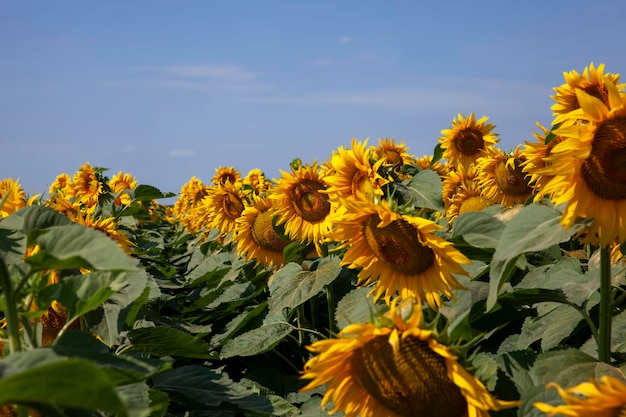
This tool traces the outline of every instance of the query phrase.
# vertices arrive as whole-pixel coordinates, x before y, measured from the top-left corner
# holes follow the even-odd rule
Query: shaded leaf
[[[252,356],[263,353],[270,350],[294,330],[293,326],[285,322],[269,322],[229,340],[223,347],[220,354],[221,358],[228,358],[236,356]]]
[[[127,351],[144,352],[158,357],[167,356],[175,356],[206,359],[215,358],[215,354],[212,353],[209,345],[198,336],[193,336],[179,330],[170,327],[162,326],[156,327],[149,327],[134,329],[127,334],[132,344]]]

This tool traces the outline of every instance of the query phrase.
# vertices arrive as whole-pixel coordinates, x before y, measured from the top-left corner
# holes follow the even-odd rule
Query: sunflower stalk
[[[12,354],[21,350],[19,326],[19,319],[15,294],[12,287],[9,271],[3,259],[0,257],[0,284],[3,290],[5,298],[5,314],[9,338],[9,343],[10,351]]]
[[[612,310],[612,295],[611,276],[610,253],[607,245],[600,248],[600,275],[601,273],[600,291],[599,335],[598,346],[599,360],[606,363],[610,363],[611,359],[611,332]]]
[[[328,309],[329,331],[329,335],[337,334],[338,330],[334,320],[335,314],[335,304],[334,293],[331,285],[326,285],[325,289],[327,300]]]

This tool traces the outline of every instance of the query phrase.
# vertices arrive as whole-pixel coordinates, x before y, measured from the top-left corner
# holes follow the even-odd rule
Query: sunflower
[[[52,196],[61,195],[66,198],[73,198],[75,195],[75,188],[71,177],[67,174],[64,173],[57,175],[54,182],[51,185],[49,189],[49,194]]]
[[[592,62],[588,67],[585,67],[582,75],[574,70],[562,73],[566,82],[559,87],[552,88],[557,93],[551,97],[556,103],[551,106],[554,116],[566,114],[581,107],[577,97],[576,90],[581,89],[586,93],[600,100],[608,107],[608,97],[609,97],[607,85],[610,84],[619,90],[623,90],[626,84],[619,84],[620,74],[604,73],[605,64],[601,64],[596,68]]]
[[[274,229],[272,224],[276,214],[272,207],[276,201],[268,197],[255,197],[252,204],[245,207],[240,217],[236,219],[236,236],[238,252],[248,259],[256,259],[256,265],[260,263],[267,267],[273,266],[280,267],[286,263],[283,252],[286,246],[291,242],[283,239]]]
[[[524,161],[521,163],[522,171],[528,175],[528,184],[537,190],[536,198],[537,200],[543,197],[542,189],[551,179],[552,175],[546,175],[541,173],[546,166],[546,162],[544,158],[549,157],[554,147],[564,139],[559,136],[555,136],[546,144],[546,138],[550,133],[550,131],[537,122],[537,126],[541,129],[542,133],[533,133],[537,141],[531,142],[526,141],[524,148],[521,152]]]
[[[352,139],[351,148],[347,149],[340,147],[331,156],[328,167],[328,175],[324,176],[324,180],[328,186],[327,192],[331,196],[331,200],[336,200],[335,196],[341,196],[347,198],[356,198],[361,194],[371,199],[375,195],[382,195],[382,185],[388,181],[379,175],[377,171],[379,167],[385,160],[381,157],[374,165],[370,160],[372,153],[372,149],[367,147],[367,139],[362,142]]]
[[[581,383],[571,388],[565,389],[554,383],[548,384],[547,388],[555,387],[565,404],[554,406],[546,403],[538,402],[532,404],[537,408],[550,416],[559,415],[573,417],[624,417],[626,408],[626,385],[624,381],[608,375],[600,376],[600,380],[592,379],[591,381]]]
[[[61,194],[53,194],[48,200],[47,198],[45,205],[63,214],[70,219],[73,220],[78,216],[81,211],[81,203],[72,201]]]
[[[75,194],[75,198],[84,205],[86,210],[90,211],[94,210],[98,202],[98,198],[104,191],[102,183],[97,172],[89,163],[84,163],[74,176],[72,183],[74,184]]]
[[[91,213],[87,212],[87,213],[77,215],[72,220],[77,223],[100,231],[106,234],[111,238],[127,253],[131,253],[134,245],[123,231],[118,229],[118,221],[114,217],[102,218],[95,218]]]
[[[115,197],[114,202],[117,206],[130,204],[131,200],[130,195],[125,191],[135,189],[137,186],[137,182],[134,176],[128,173],[124,173],[120,170],[118,174],[114,175],[109,182],[109,187],[113,193],[120,193]]]
[[[331,229],[333,212],[327,191],[328,185],[325,181],[325,174],[321,172],[316,161],[311,165],[301,165],[297,167],[291,166],[291,174],[281,170],[281,177],[269,194],[270,197],[276,200],[275,205],[278,216],[277,225],[284,224],[285,230],[289,238],[297,241],[314,243],[317,247]]]
[[[478,186],[479,174],[475,164],[473,164],[466,167],[461,165],[447,171],[446,175],[443,176],[442,181],[442,196],[445,210],[447,210],[449,207],[455,194],[461,190],[472,187]]]
[[[515,407],[519,402],[497,400],[491,395],[482,382],[466,370],[449,347],[439,342],[434,332],[421,329],[421,309],[417,308],[408,299],[398,304],[394,303],[379,323],[351,324],[341,331],[337,338],[318,341],[307,347],[311,352],[318,354],[306,362],[301,378],[311,380],[301,391],[309,390],[327,384],[322,403],[323,408],[332,401],[333,407],[330,413],[343,411],[346,417],[376,417],[380,416],[401,417],[425,416],[434,417],[489,417],[489,411]]]
[[[442,177],[448,174],[448,168],[446,164],[441,161],[438,161],[434,163],[432,161],[434,156],[424,155],[423,157],[415,159],[414,164],[420,168],[424,170],[425,169],[430,169],[438,173]]]
[[[522,165],[524,161],[524,157],[520,152],[520,148],[518,145],[513,152],[509,153],[495,148],[486,155],[477,160],[477,169],[481,174],[479,181],[479,185],[485,197],[505,207],[509,208],[515,205],[524,203],[534,192],[533,188],[529,186],[529,179],[526,174],[522,171]]]
[[[188,232],[194,232],[192,221],[194,217],[192,213],[195,207],[207,196],[208,196],[212,187],[205,186],[201,180],[194,176],[182,186],[181,191],[178,198],[175,202],[172,209],[172,217],[173,221],[180,221]]]
[[[570,117],[587,121],[557,128],[554,133],[566,139],[554,147],[550,156],[544,158],[546,166],[541,173],[554,176],[542,190],[558,205],[565,203],[561,224],[566,228],[579,218],[590,218],[594,219],[588,230],[586,242],[591,243],[598,239],[604,247],[616,238],[622,243],[626,240],[626,137],[626,100],[611,83],[607,83],[610,107],[606,106],[603,102],[579,89],[576,92],[581,108],[569,113]]]
[[[208,196],[202,199],[194,209],[192,222],[194,231],[204,230],[209,231],[214,228],[218,229],[221,234],[225,235],[235,230],[236,221],[241,215],[245,207],[243,189],[237,188],[231,183],[227,181],[221,186],[214,187]]]
[[[342,206],[335,218],[336,227],[331,235],[336,241],[344,243],[339,248],[349,247],[342,260],[342,265],[347,265],[351,268],[362,268],[358,275],[360,285],[374,284],[372,291],[375,299],[383,298],[387,301],[397,292],[402,296],[413,296],[435,308],[442,304],[441,293],[453,298],[451,290],[463,288],[452,274],[468,274],[461,265],[472,263],[449,242],[433,234],[442,227],[434,222],[423,218],[403,215],[393,212],[385,199],[376,203],[364,200],[358,201],[344,200]]]
[[[392,167],[399,172],[403,165],[412,163],[414,159],[414,156],[408,153],[409,149],[404,142],[396,143],[396,139],[384,138],[386,139],[379,139],[378,145],[372,148],[376,161],[383,159],[382,165]]]
[[[458,113],[457,119],[453,119],[451,128],[440,131],[443,136],[438,139],[441,146],[444,150],[442,157],[444,159],[453,166],[462,165],[466,167],[473,163],[486,152],[493,148],[498,141],[498,134],[493,132],[495,127],[492,123],[487,123],[488,117],[484,116],[476,121],[473,111],[468,118]]]
[[[0,219],[10,215],[21,208],[26,206],[28,202],[27,202],[25,193],[18,181],[11,178],[0,180],[0,202],[2,202],[0,206]]]
[[[484,196],[477,184],[474,184],[463,188],[456,192],[452,198],[448,208],[446,211],[446,217],[450,225],[453,224],[455,219],[461,214],[468,212],[478,212],[497,203]]]
[[[233,167],[224,167],[222,166],[215,169],[216,174],[212,177],[212,183],[217,186],[223,185],[227,183],[230,183],[238,187],[240,186],[242,181],[241,174],[238,170]]]
[[[266,178],[264,173],[260,169],[256,168],[250,170],[244,178],[243,181],[244,188],[251,191],[254,195],[260,195],[267,191],[271,184]]]

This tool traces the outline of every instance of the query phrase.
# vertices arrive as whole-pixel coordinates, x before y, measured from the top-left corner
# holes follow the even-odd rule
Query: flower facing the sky
[[[462,265],[472,262],[455,248],[453,244],[435,235],[441,226],[428,219],[395,213],[384,199],[377,203],[365,200],[343,200],[342,208],[338,211],[335,219],[336,227],[331,236],[338,242],[343,242],[342,248],[348,247],[341,264],[354,268],[362,268],[358,275],[360,285],[375,284],[372,291],[375,299],[383,298],[388,301],[397,291],[402,297],[411,296],[426,302],[435,309],[442,304],[441,293],[453,298],[452,290],[463,288],[453,274],[467,275]]]
[[[544,186],[543,192],[550,196],[556,205],[565,204],[561,224],[565,227],[569,227],[578,219],[594,219],[589,228],[586,240],[590,242],[600,241],[604,247],[616,238],[621,242],[626,241],[626,98],[609,82],[605,83],[609,91],[608,106],[598,99],[577,88],[576,93],[581,108],[569,113],[570,117],[578,122],[566,123],[553,132],[565,139],[553,148],[550,156],[545,157],[546,167],[540,172],[554,177]]]
[[[315,161],[312,165],[298,165],[297,168],[292,167],[290,172],[280,171],[282,175],[275,187],[270,190],[269,197],[276,199],[275,206],[278,217],[277,225],[284,224],[285,231],[289,238],[298,241],[319,244],[332,228],[332,222],[333,212],[327,191],[328,185],[325,181],[325,176],[320,170]]]
[[[353,138],[351,148],[346,149],[340,146],[332,155],[329,162],[329,174],[324,176],[324,180],[328,185],[328,192],[332,200],[337,200],[334,197],[342,196],[346,198],[357,198],[361,195],[371,198],[375,195],[382,195],[382,191],[381,186],[387,182],[377,171],[379,166],[385,161],[382,157],[377,163],[371,163],[372,149],[367,147],[367,140],[360,142]]]
[[[275,232],[273,225],[273,221],[276,215],[273,206],[276,200],[266,197],[255,197],[252,204],[245,207],[240,217],[236,219],[236,236],[238,252],[248,259],[256,259],[257,266],[260,263],[267,267],[273,266],[280,267],[286,263],[283,253],[283,251],[290,241],[284,239]]]
[[[535,407],[549,416],[590,417],[622,417],[626,416],[626,382],[611,376],[607,375],[600,377],[599,381],[595,379],[577,385],[570,388],[565,389],[554,383],[548,384],[547,388],[555,387],[565,403],[560,405],[552,405],[541,402],[534,403]]]
[[[120,171],[115,175],[113,176],[109,182],[109,186],[112,192],[118,194],[115,198],[114,201],[116,205],[129,205],[131,200],[130,195],[126,192],[129,190],[134,190],[137,186],[137,182],[134,176],[128,173],[124,173]]]
[[[302,378],[312,380],[301,390],[305,391],[327,384],[322,402],[322,408],[332,402],[332,412],[344,411],[346,417],[412,417],[417,416],[440,417],[489,417],[488,411],[517,406],[517,402],[500,401],[492,396],[481,381],[466,370],[449,347],[439,342],[434,332],[421,329],[421,311],[407,299],[399,304],[392,303],[391,308],[378,323],[352,324],[343,329],[336,338],[318,341],[307,347],[316,355],[305,364]]]
[[[553,88],[556,94],[550,97],[555,101],[551,108],[555,116],[566,114],[581,107],[576,92],[578,88],[586,93],[598,99],[607,105],[609,96],[607,84],[610,84],[619,90],[623,90],[625,84],[619,84],[620,74],[604,73],[605,65],[600,63],[597,68],[591,63],[581,74],[574,70],[562,73],[566,82],[560,86]]]
[[[392,139],[388,138],[383,139],[379,139],[377,146],[372,147],[372,150],[377,161],[382,159],[382,166],[392,166],[395,170],[399,171],[403,165],[411,163],[414,159],[414,156],[408,153],[409,149],[404,142],[397,143],[395,138]]]
[[[462,165],[466,167],[473,163],[486,152],[490,150],[498,141],[498,134],[493,132],[495,127],[492,123],[487,123],[488,117],[484,116],[476,121],[473,111],[468,118],[460,114],[452,122],[452,126],[448,129],[441,130],[442,135],[439,139],[439,143],[444,150],[442,157],[444,159],[453,166]]]

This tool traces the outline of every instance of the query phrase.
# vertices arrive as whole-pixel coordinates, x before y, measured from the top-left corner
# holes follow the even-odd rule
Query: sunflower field
[[[626,86],[603,66],[591,64],[582,71],[564,72],[564,84],[554,89],[551,126],[537,125],[534,138],[510,150],[499,149],[497,127],[486,117],[459,114],[433,143],[433,154],[416,158],[404,142],[384,137],[372,144],[352,138],[350,146],[330,150],[326,161],[295,160],[272,179],[256,168],[244,174],[235,167],[218,166],[205,181],[194,176],[175,194],[138,182],[134,175],[85,164],[73,174],[59,174],[43,194],[28,196],[15,178],[0,179],[0,416],[238,417],[269,416],[455,417],[518,416],[626,416],[626,246]]]

